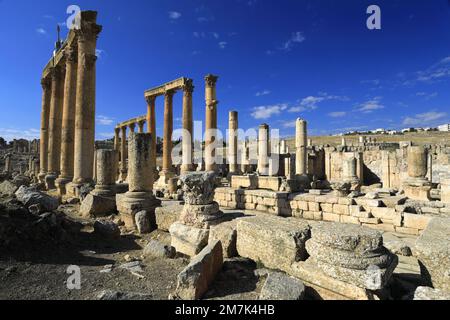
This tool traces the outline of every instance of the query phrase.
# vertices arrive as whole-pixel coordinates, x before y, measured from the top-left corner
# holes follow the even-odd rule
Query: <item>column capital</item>
[[[174,90],[167,90],[164,95],[165,97],[172,98],[176,91]]]
[[[138,126],[143,126],[145,124],[146,120],[140,120],[137,122]]]
[[[41,85],[44,91],[45,90],[49,90],[51,87],[51,81],[50,77],[45,77],[47,78],[42,78],[41,81]]]
[[[205,76],[205,83],[207,87],[213,87],[215,86],[217,81],[219,77],[211,74],[209,74]]]
[[[77,36],[77,39],[79,42],[90,41],[96,40],[99,34],[102,30],[102,26],[96,24],[95,21],[87,21],[82,18],[80,19],[80,24],[78,29],[74,29]]]
[[[78,54],[77,47],[76,43],[66,47],[64,50],[64,55],[66,60],[66,64],[72,63],[76,63],[78,58]]]
[[[121,128],[119,127],[117,127],[113,130],[115,130],[115,134],[119,134]]]
[[[136,125],[136,123],[131,123],[128,125],[130,129],[131,130],[133,131],[135,129]]]
[[[58,65],[51,67],[50,72],[51,79],[57,81],[61,80],[63,75],[63,70],[62,66]]]
[[[193,85],[193,81],[192,79],[188,79],[183,87],[183,89],[185,93],[192,94],[194,90],[195,86]]]
[[[146,96],[145,98],[148,105],[152,105],[154,104],[156,100],[156,96]]]
[[[120,127],[120,130],[123,131],[121,132],[125,134],[127,130],[127,126],[124,126]]]

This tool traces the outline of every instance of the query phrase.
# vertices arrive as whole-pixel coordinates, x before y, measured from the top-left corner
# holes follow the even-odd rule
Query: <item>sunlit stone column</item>
[[[157,173],[156,170],[156,151],[157,145],[156,122],[155,107],[156,97],[154,96],[149,96],[151,97],[146,97],[147,107],[147,132],[151,134],[152,135],[151,144],[152,150],[151,157],[152,155],[151,164],[153,165],[152,170],[155,179]]]
[[[269,134],[269,127],[266,123],[259,126],[258,141],[258,173],[261,175],[269,175],[269,152],[270,148],[269,141],[270,143]]]
[[[145,122],[144,120],[140,120],[137,122],[138,126],[138,133],[144,133],[144,128]]]
[[[62,115],[64,88],[64,70],[59,65],[52,68],[52,89],[50,107],[49,125],[48,164],[48,171],[45,180],[46,186],[48,190],[55,189],[55,181],[60,171],[61,136]]]
[[[306,148],[307,144],[307,122],[301,119],[297,119],[296,124],[296,175],[307,175],[307,152]]]
[[[39,181],[43,184],[45,181],[45,177],[47,173],[48,169],[48,137],[49,115],[50,110],[51,90],[51,80],[48,78],[43,78],[41,81],[43,91],[42,98],[41,123],[40,136],[40,166]]]
[[[239,174],[240,172],[238,164],[238,111],[230,111],[229,114],[229,140],[228,150],[229,174]]]
[[[186,84],[183,89],[183,109],[182,122],[183,126],[182,143],[182,159],[181,174],[188,172],[193,170],[193,100],[192,102],[194,88],[192,80],[188,80]]]
[[[96,151],[96,183],[95,188],[92,192],[92,194],[99,196],[109,197],[115,195],[115,179],[117,170],[118,158],[118,152],[115,150],[100,149]]]
[[[114,150],[118,151],[119,153],[120,147],[120,138],[119,136],[120,132],[120,128],[118,128],[116,127],[114,131]]]
[[[127,179],[127,144],[126,146],[127,140],[127,128],[128,127],[124,126],[120,128],[121,130],[121,143],[120,152],[121,156],[120,169],[120,178],[119,180],[124,183]]]
[[[11,154],[7,154],[5,157],[5,163],[4,172],[6,173],[10,173],[12,168],[11,165]]]
[[[205,167],[206,171],[215,171],[216,169],[215,159],[216,151],[217,127],[217,105],[218,103],[216,95],[216,84],[219,77],[210,74],[205,77],[205,95],[206,103],[205,136]]]
[[[430,198],[431,184],[426,177],[427,173],[427,153],[426,149],[422,146],[410,146],[408,149],[408,154],[407,158],[408,166],[408,178],[403,182],[403,186],[406,196],[411,199],[416,200],[428,201]]]
[[[60,194],[66,194],[66,184],[70,183],[73,179],[74,161],[74,142],[75,120],[76,96],[77,68],[77,51],[76,46],[69,46],[65,49],[66,69],[66,73],[64,85],[64,96],[62,120],[61,152],[60,159],[61,169],[61,173],[59,177],[56,181],[57,186]]]
[[[173,96],[175,92],[170,90],[165,93],[164,123],[163,151],[163,166],[160,175],[159,185],[164,186],[168,184],[169,179],[175,175],[172,171],[172,142],[173,120]]]
[[[75,187],[79,186],[85,183],[93,182],[94,141],[95,143],[95,115],[96,81],[96,44],[98,35],[101,31],[102,27],[96,24],[97,12],[91,11],[82,11],[80,14],[80,28],[75,31],[77,35],[78,45],[77,95],[76,100],[75,132],[74,153],[74,176],[73,183]]]
[[[341,146],[343,146],[343,147],[347,146],[346,139],[343,137],[342,136],[341,142]]]
[[[342,168],[342,180],[345,182],[349,182],[351,185],[351,190],[359,190],[360,188],[360,183],[359,179],[357,175],[357,160],[356,158],[352,156],[352,157],[343,159]]]
[[[116,197],[117,208],[127,229],[136,229],[135,217],[136,213],[145,210],[152,226],[155,226],[155,218],[154,214],[155,208],[160,202],[156,200],[152,193],[153,177],[153,164],[151,163],[152,155],[152,149],[151,145],[152,135],[148,133],[136,133],[129,136],[129,169],[128,173],[129,191],[124,194],[118,194]]]
[[[250,171],[250,153],[249,142],[247,138],[242,142],[241,162],[241,169],[242,173],[249,173]]]

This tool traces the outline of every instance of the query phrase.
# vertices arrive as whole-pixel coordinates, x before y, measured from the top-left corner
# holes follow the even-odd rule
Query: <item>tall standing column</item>
[[[296,175],[307,175],[307,152],[306,148],[307,144],[307,122],[301,119],[297,119],[296,124]]]
[[[217,106],[218,102],[216,96],[216,84],[219,77],[210,74],[205,77],[205,89],[206,111],[205,138],[205,167],[206,171],[215,171],[216,169],[215,157],[217,133]]]
[[[238,164],[238,126],[238,111],[230,111],[229,114],[229,140],[228,151],[229,173],[232,174],[239,174],[240,170]]]
[[[172,171],[172,159],[171,155],[172,151],[172,142],[173,120],[173,96],[175,92],[170,90],[165,93],[164,123],[163,151],[163,165],[161,173],[160,171],[160,176],[159,185],[167,185],[170,178],[174,175]]]
[[[45,180],[47,189],[56,189],[55,181],[60,171],[61,136],[63,99],[64,89],[64,72],[61,66],[55,66],[52,70],[52,86],[50,108],[48,146],[48,171]]]
[[[115,128],[114,133],[115,133],[114,138],[114,150],[115,150],[119,152],[120,146],[120,140],[119,136],[120,132],[120,128]]]
[[[152,135],[151,144],[152,151],[151,155],[152,172],[154,173],[154,177],[155,177],[156,171],[156,152],[157,145],[156,122],[155,107],[156,97],[154,96],[149,96],[151,97],[146,97],[147,107],[147,132],[151,134]]]
[[[193,167],[193,119],[192,101],[194,87],[191,79],[186,84],[183,91],[183,108],[182,123],[183,127],[182,142],[182,161],[181,172],[182,174],[187,172],[192,171]]]
[[[126,142],[127,144],[127,132],[126,134],[127,128],[128,127],[124,126],[122,127],[121,128],[121,143],[120,152],[121,156],[120,169],[120,181],[125,182],[127,178],[127,147]]]
[[[269,162],[270,164],[269,157],[269,127],[267,124],[263,124],[259,126],[258,141],[258,173],[265,176],[269,175]]]
[[[74,163],[74,177],[73,182],[76,187],[93,181],[94,141],[95,143],[95,108],[96,86],[96,44],[98,35],[101,31],[102,27],[96,24],[97,12],[91,11],[82,11],[80,14],[80,28],[76,30],[78,42],[78,67],[77,90],[75,125],[75,137],[74,150],[75,154]]]
[[[48,169],[48,137],[49,115],[50,110],[51,90],[51,82],[49,78],[43,78],[41,81],[43,91],[42,98],[41,124],[40,139],[40,167],[39,180],[41,183],[45,182],[45,177],[47,173]]]
[[[64,86],[64,96],[62,122],[61,153],[60,157],[61,173],[56,182],[60,194],[66,194],[66,184],[72,181],[73,177],[74,163],[74,150],[75,118],[76,96],[77,68],[77,51],[76,46],[69,46],[65,49],[66,67],[66,74]]]

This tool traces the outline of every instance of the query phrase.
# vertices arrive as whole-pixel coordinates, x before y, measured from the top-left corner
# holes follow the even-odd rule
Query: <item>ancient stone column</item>
[[[297,119],[296,124],[296,175],[307,175],[307,152],[306,148],[307,142],[307,122],[301,119]]]
[[[360,188],[360,183],[359,179],[357,175],[357,160],[354,156],[349,158],[345,158],[343,159],[342,168],[342,179],[344,182],[348,182],[352,185],[350,190],[359,190]]]
[[[145,121],[143,120],[141,120],[137,122],[138,126],[138,133],[144,133],[144,127]]]
[[[62,119],[61,148],[60,163],[61,169],[61,173],[56,182],[60,194],[65,194],[66,190],[65,186],[72,181],[73,177],[74,163],[74,145],[75,123],[76,93],[77,71],[77,51],[76,46],[69,46],[65,49],[66,69],[66,74],[64,86],[64,95]]]
[[[152,150],[151,156],[154,157],[151,159],[151,163],[153,166],[152,171],[154,172],[154,176],[155,178],[156,168],[156,154],[157,142],[156,125],[155,104],[156,98],[155,96],[151,96],[146,98],[147,106],[147,132],[151,134],[152,136],[151,144]]]
[[[408,178],[403,182],[403,186],[406,196],[411,199],[416,200],[428,201],[430,198],[431,183],[429,181],[426,177],[427,173],[427,152],[423,146],[410,146],[408,149],[408,154],[407,158],[408,166]]]
[[[51,80],[48,78],[43,78],[41,81],[43,91],[42,98],[41,124],[40,135],[40,166],[39,181],[43,184],[45,181],[45,177],[47,173],[48,169],[48,136],[49,114],[50,110],[51,90]]]
[[[173,99],[174,91],[167,91],[165,95],[164,123],[163,151],[163,165],[162,170],[160,173],[160,177],[159,184],[163,186],[167,184],[169,179],[175,175],[172,171],[172,142],[173,120]]]
[[[230,111],[229,114],[229,141],[228,150],[229,174],[239,174],[240,172],[238,164],[238,111]]]
[[[119,136],[120,132],[120,128],[115,128],[114,133],[115,133],[114,138],[114,150],[118,151],[119,153],[120,147],[120,138]]]
[[[11,165],[11,154],[7,154],[5,157],[5,165],[4,172],[6,173],[10,173],[12,168]]]
[[[270,146],[269,141],[270,143],[269,132],[269,127],[266,123],[259,126],[258,141],[258,173],[261,175],[269,175],[269,161],[270,153],[269,155]]]
[[[51,69],[52,77],[52,86],[50,106],[48,146],[48,171],[45,177],[46,186],[48,190],[55,189],[55,181],[60,171],[61,138],[62,118],[62,114],[64,95],[64,69],[60,66],[56,66]]]
[[[242,144],[241,161],[241,172],[245,174],[250,172],[250,152],[249,143],[248,139],[245,139]]]
[[[127,140],[127,128],[128,127],[124,126],[120,128],[121,130],[121,144],[120,153],[121,157],[120,168],[120,181],[125,182],[127,179],[127,144],[126,146]]]
[[[82,11],[80,14],[80,28],[75,31],[77,36],[78,44],[77,96],[76,101],[75,126],[74,159],[74,176],[73,183],[75,187],[93,181],[94,141],[95,143],[95,115],[96,81],[96,44],[98,35],[101,31],[102,27],[96,24],[97,12],[91,11]]]
[[[346,141],[347,140],[343,137],[341,140],[341,146],[345,146],[343,147],[347,146]]]
[[[216,95],[216,84],[219,77],[210,74],[205,77],[205,95],[206,103],[205,136],[205,167],[206,171],[213,171],[217,170],[215,160],[216,151],[217,127],[217,105],[218,103]]]
[[[192,102],[194,86],[193,85],[192,80],[188,80],[183,90],[183,107],[182,122],[183,126],[182,143],[182,161],[181,172],[182,174],[193,170],[193,109]]]
[[[312,139],[307,139],[308,143],[307,141],[308,144],[308,147],[312,147],[313,145]]]
[[[129,126],[130,131],[130,135],[134,133],[135,133],[135,131],[136,123],[130,123]]]
[[[115,179],[117,170],[118,160],[118,152],[115,150],[100,149],[96,151],[96,183],[95,188],[91,193],[95,195],[109,197],[115,195]]]
[[[152,155],[152,150],[151,145],[152,135],[148,133],[134,133],[129,138],[128,149],[129,153],[128,157],[129,165],[128,175],[129,191],[124,194],[118,194],[116,197],[117,208],[127,229],[136,229],[135,214],[143,210],[147,211],[147,215],[150,220],[151,224],[155,224],[154,210],[160,203],[153,195],[152,191],[153,179],[153,164],[151,163]]]

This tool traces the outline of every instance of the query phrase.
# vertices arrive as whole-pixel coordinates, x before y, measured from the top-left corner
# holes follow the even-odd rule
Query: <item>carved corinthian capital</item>
[[[47,78],[42,78],[41,81],[41,85],[43,90],[45,91],[50,89],[51,87],[51,81],[50,77],[45,77]]]
[[[205,76],[205,83],[207,87],[213,87],[215,86],[218,79],[218,76],[213,75],[211,74],[207,74],[209,75]]]
[[[187,94],[193,95],[191,94],[193,93],[195,86],[194,88],[193,81],[192,79],[188,79],[185,84],[183,88],[184,92]]]

